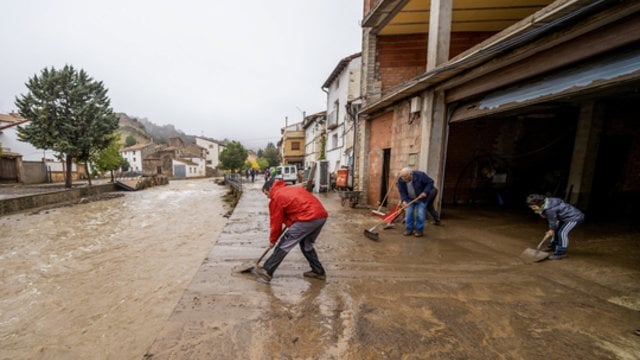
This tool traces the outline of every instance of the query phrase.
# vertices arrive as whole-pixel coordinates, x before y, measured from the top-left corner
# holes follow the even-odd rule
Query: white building
[[[130,166],[129,171],[143,171],[143,164],[142,166],[143,158],[147,152],[146,150],[153,144],[137,144],[123,149],[122,148],[121,153],[122,157],[128,162]]]
[[[205,166],[204,159],[200,158],[192,158],[190,159],[184,158],[180,159],[172,159],[173,173],[174,178],[180,178],[184,177],[188,178],[203,177],[205,176]]]
[[[322,86],[327,93],[326,147],[326,158],[329,162],[329,172],[334,173],[343,166],[353,169],[353,161],[355,125],[353,110],[353,103],[360,100],[360,79],[361,53],[356,53],[341,60]]]
[[[220,162],[219,157],[220,153],[226,148],[225,144],[221,142],[215,140],[202,137],[196,137],[196,145],[204,148],[207,150],[206,155],[206,166],[214,169],[218,166]]]
[[[324,136],[326,131],[325,125],[326,119],[326,110],[318,113],[306,116],[303,122],[303,128],[305,133],[304,162],[304,169],[309,169],[315,162],[321,158],[323,142],[327,140]]]

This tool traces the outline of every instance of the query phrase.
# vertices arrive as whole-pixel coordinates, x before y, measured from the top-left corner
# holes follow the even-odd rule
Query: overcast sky
[[[302,110],[309,114],[326,110],[326,95],[320,88],[341,59],[361,50],[362,0],[185,0],[181,1],[145,0],[1,0],[0,5],[0,48],[3,56],[0,62],[0,113],[16,111],[15,97],[26,92],[25,82],[46,67],[62,68],[66,63],[84,71],[106,85],[113,110],[148,119],[158,125],[170,124],[190,135],[202,135],[221,140],[225,138],[239,141],[251,149],[263,148],[268,141],[276,143],[287,116],[290,124],[302,120]]]

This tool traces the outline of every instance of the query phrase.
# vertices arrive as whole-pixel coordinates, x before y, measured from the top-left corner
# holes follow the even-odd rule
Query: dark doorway
[[[390,169],[391,149],[383,149],[383,163],[382,174],[379,199],[380,199],[380,205],[386,207],[388,200],[387,194],[389,189]]]
[[[600,144],[598,159],[596,165],[596,173],[594,179],[591,198],[588,211],[591,218],[596,218],[600,220],[608,220],[623,219],[632,215],[634,206],[632,198],[635,197],[631,194],[627,194],[624,190],[625,178],[627,171],[627,164],[629,164],[629,155],[633,140],[633,136],[627,135],[614,135],[603,138]]]

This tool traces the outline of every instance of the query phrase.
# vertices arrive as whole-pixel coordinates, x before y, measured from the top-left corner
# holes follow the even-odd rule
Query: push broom
[[[414,199],[405,206],[404,207],[400,207],[396,210],[390,214],[389,214],[384,217],[384,221],[377,224],[369,229],[364,229],[364,233],[366,237],[372,240],[377,241],[379,240],[379,234],[375,231],[377,227],[382,226],[380,225],[388,224],[392,221],[406,208],[422,198],[418,198],[420,197]]]

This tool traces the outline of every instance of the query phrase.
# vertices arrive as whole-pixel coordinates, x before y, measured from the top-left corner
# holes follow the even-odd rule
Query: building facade
[[[323,90],[327,93],[326,149],[326,158],[329,162],[329,171],[335,174],[337,170],[343,167],[352,169],[354,153],[353,149],[356,124],[353,117],[352,105],[355,100],[360,98],[360,73],[361,53],[356,53],[340,60],[337,65],[322,86]]]
[[[295,165],[301,169],[304,165],[305,155],[304,150],[305,152],[305,132],[303,128],[303,122],[299,122],[291,125],[287,125],[281,129],[281,133],[282,137],[280,145],[282,164]]]
[[[219,141],[208,138],[202,137],[196,137],[195,141],[196,145],[203,147],[206,151],[206,166],[212,169],[216,169],[220,163],[219,156],[220,154],[226,147],[224,143]]]
[[[515,2],[510,1],[388,0],[366,0],[364,4],[362,64],[363,107],[359,114],[358,186],[365,191],[367,203],[376,204],[394,183],[398,172],[405,165],[425,171],[436,180],[443,202],[454,204],[481,204],[511,207],[521,206],[525,195],[532,191],[565,198],[595,216],[637,216],[640,181],[637,171],[640,154],[639,124],[633,120],[640,87],[640,4],[614,1],[588,1],[572,0]],[[614,205],[616,215],[604,215],[602,209]],[[397,195],[392,192],[391,199],[397,201]]]
[[[324,143],[326,140],[326,130],[325,126],[326,118],[326,112],[323,111],[318,113],[306,116],[303,122],[303,126],[305,137],[304,154],[305,152],[304,169],[306,170],[311,168],[315,162],[326,156],[323,154],[324,148]]]

